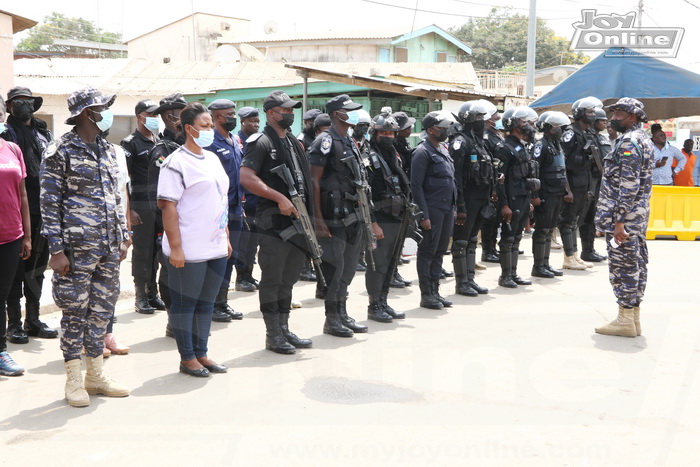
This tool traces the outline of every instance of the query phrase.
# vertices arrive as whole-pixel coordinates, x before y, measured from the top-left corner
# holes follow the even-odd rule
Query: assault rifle
[[[352,172],[354,177],[353,183],[356,187],[356,195],[345,194],[346,199],[353,200],[356,204],[355,213],[362,226],[363,232],[363,240],[366,252],[366,261],[371,270],[375,271],[375,264],[372,250],[376,247],[376,238],[372,228],[372,223],[370,211],[371,207],[370,195],[370,188],[362,175],[362,171],[355,156],[352,155],[340,160],[348,165]]]

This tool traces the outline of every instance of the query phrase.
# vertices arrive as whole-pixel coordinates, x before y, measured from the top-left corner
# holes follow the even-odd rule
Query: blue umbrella
[[[569,113],[573,103],[580,98],[588,96],[597,97],[608,106],[622,97],[632,97],[642,101],[649,119],[653,120],[680,117],[700,114],[700,75],[651,57],[641,54],[630,49],[610,48],[574,73],[549,92],[529,105],[537,111],[556,110]]]

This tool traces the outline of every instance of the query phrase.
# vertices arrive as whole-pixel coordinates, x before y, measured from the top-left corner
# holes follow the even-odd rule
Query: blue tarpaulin
[[[653,120],[687,116],[700,114],[700,75],[651,57],[640,54],[631,49],[611,48],[585,65],[562,82],[549,92],[529,105],[536,111],[557,110],[569,113],[571,109],[571,104],[580,98],[588,96],[597,97],[607,105],[614,103],[621,97],[635,97],[643,102],[649,119]]]

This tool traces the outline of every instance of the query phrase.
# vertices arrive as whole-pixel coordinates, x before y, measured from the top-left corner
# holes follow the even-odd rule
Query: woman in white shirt
[[[207,357],[207,346],[215,297],[223,279],[226,262],[232,251],[228,236],[228,200],[227,196],[229,180],[217,156],[203,148],[211,145],[214,137],[214,127],[211,116],[201,103],[194,102],[188,104],[180,114],[181,123],[186,140],[185,144],[171,154],[162,164],[158,184],[158,206],[162,211],[164,230],[162,249],[167,261],[172,302],[169,319],[174,333],[181,359],[180,371],[192,376],[206,377],[213,373],[224,373],[228,369]]]

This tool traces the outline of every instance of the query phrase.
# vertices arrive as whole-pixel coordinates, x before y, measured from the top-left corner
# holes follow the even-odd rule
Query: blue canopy
[[[610,48],[574,73],[549,92],[529,105],[537,111],[556,110],[570,113],[572,103],[582,97],[591,96],[599,98],[606,106],[612,104],[622,97],[631,97],[641,100],[644,104],[647,115],[650,120],[673,118],[700,114],[700,75],[651,57],[641,54],[630,49]]]

